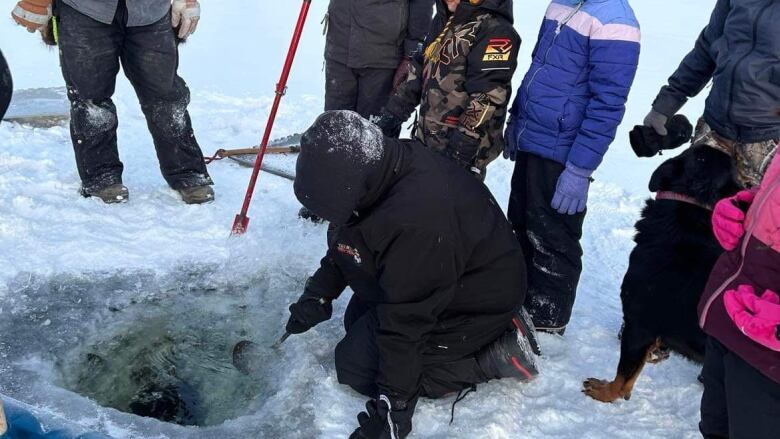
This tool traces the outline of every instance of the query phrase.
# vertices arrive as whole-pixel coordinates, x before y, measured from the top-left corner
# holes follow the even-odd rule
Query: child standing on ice
[[[569,321],[582,268],[580,241],[591,177],[612,142],[624,115],[626,101],[636,73],[640,49],[640,31],[638,22],[627,0],[554,0],[548,8],[533,55],[532,65],[523,82],[512,108],[505,136],[507,140],[504,156],[515,162],[508,216],[523,250],[528,271],[529,289],[525,304],[538,330],[562,334]]]
[[[715,235],[728,252],[721,257],[713,271],[699,307],[700,324],[708,336],[707,347],[702,377],[705,388],[702,400],[700,430],[705,438],[753,438],[776,437],[780,429],[780,295],[780,173],[780,154],[774,159],[758,189],[744,191],[731,198],[722,201],[716,206],[713,217]]]

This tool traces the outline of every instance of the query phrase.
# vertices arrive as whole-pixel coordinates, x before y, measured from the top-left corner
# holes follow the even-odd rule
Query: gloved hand
[[[366,411],[357,416],[360,427],[351,434],[349,439],[402,439],[409,435],[412,429],[412,417],[416,403],[416,399],[407,403],[391,402],[388,397],[381,395],[378,400],[371,400],[366,403]]]
[[[586,208],[592,172],[567,162],[565,169],[558,180],[555,193],[552,202],[552,206],[558,213],[572,215],[583,212]]]
[[[178,35],[179,39],[185,39],[194,33],[198,25],[201,11],[199,3],[197,0],[173,0],[171,12],[172,22],[172,26],[175,28],[179,28]]]
[[[286,326],[286,331],[291,334],[300,334],[305,332],[322,322],[329,320],[332,316],[332,305],[330,301],[324,298],[304,292],[297,302],[290,305],[289,310],[291,314]]]
[[[448,145],[447,152],[450,156],[467,169],[471,170],[475,165],[480,143],[480,139],[469,136],[457,128],[450,128],[448,135]]]
[[[52,0],[23,0],[18,2],[12,13],[12,18],[20,25],[25,27],[28,31],[32,33],[45,27],[48,23],[52,16]]]
[[[668,117],[660,113],[653,109],[645,118],[643,123],[645,126],[653,128],[658,134],[665,137],[668,133],[666,126],[668,119]]]
[[[395,115],[384,109],[382,109],[380,115],[371,117],[371,122],[378,126],[384,135],[388,137],[395,138],[399,137],[403,122],[400,118],[396,117]]]
[[[407,57],[404,57],[397,68],[394,76],[393,83],[393,90],[397,89],[402,83],[406,81],[409,75],[409,70],[411,66],[411,58]]]
[[[516,122],[511,118],[506,127],[504,135],[505,143],[505,147],[503,153],[504,158],[515,162],[518,151],[517,147],[516,126]]]
[[[780,352],[780,339],[778,339],[778,327],[780,327],[780,295],[767,289],[761,297],[757,296],[754,288],[749,285],[740,285],[737,290],[730,290],[724,294],[724,304],[729,315],[740,330],[752,340],[772,350]]]
[[[642,125],[635,126],[630,133],[630,142],[633,150],[638,157],[652,157],[658,154],[663,150],[671,150],[690,142],[694,129],[689,120],[683,115],[676,115],[667,122],[665,126],[668,135],[663,136],[659,135],[655,128]]]
[[[747,210],[755,198],[756,192],[752,190],[745,190],[732,197],[721,200],[715,206],[712,217],[713,231],[717,239],[723,248],[728,251],[734,250],[739,244],[745,233],[745,228],[744,224]]]

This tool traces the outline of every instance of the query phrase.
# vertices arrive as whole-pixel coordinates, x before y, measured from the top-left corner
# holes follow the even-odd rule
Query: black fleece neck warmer
[[[367,200],[376,200],[383,187],[388,168],[392,168],[392,164],[388,164],[391,154],[387,154],[384,137],[376,126],[352,111],[330,111],[322,114],[304,134],[301,140],[301,148],[296,167],[295,194],[299,201],[316,215],[334,224],[345,224],[358,209],[366,207]]]

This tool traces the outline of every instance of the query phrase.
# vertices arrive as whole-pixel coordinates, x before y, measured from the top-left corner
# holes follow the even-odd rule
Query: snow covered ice
[[[230,353],[230,343],[246,337],[268,346],[283,332],[288,304],[298,298],[304,282],[325,252],[325,227],[297,220],[298,205],[289,182],[266,174],[261,175],[247,235],[229,240],[230,224],[242,201],[250,171],[227,160],[210,165],[217,195],[214,204],[186,207],[162,180],[146,125],[131,87],[120,74],[117,95],[120,153],[125,165],[124,181],[131,191],[130,203],[113,207],[78,195],[79,184],[66,125],[43,129],[0,123],[0,393],[35,407],[37,413],[118,438],[234,438],[253,437],[344,438],[357,426],[355,417],[366,400],[336,382],[332,351],[344,331],[338,317],[285,343],[279,352],[269,352],[257,395],[237,395],[246,404],[224,403],[226,422],[208,427],[184,427],[123,413],[74,392],[67,365],[79,364],[74,358],[159,315],[181,319],[172,326],[199,337],[213,333],[203,354]],[[664,158],[636,159],[628,144],[628,129],[642,120],[655,94],[694,42],[715,2],[703,0],[632,1],[643,28],[643,49],[639,74],[629,101],[626,119],[593,187],[585,231],[585,268],[573,319],[564,339],[542,335],[541,377],[533,383],[491,382],[457,405],[454,424],[449,425],[451,399],[420,402],[414,418],[414,438],[698,438],[699,367],[675,355],[667,362],[644,369],[630,400],[603,405],[579,393],[583,378],[613,375],[619,352],[617,335],[621,322],[619,290],[650,173]],[[298,9],[297,2],[234,0],[231,8],[205,5],[200,29],[182,49],[181,73],[191,88],[193,125],[204,152],[258,144]],[[277,138],[305,130],[322,109],[324,77],[321,71],[324,39],[317,24],[328,2],[315,0],[273,136]],[[9,20],[0,20],[0,40],[18,88],[62,86],[56,55]],[[516,0],[516,27],[524,39],[515,86],[523,78],[547,1]],[[501,204],[506,207],[512,164],[500,159],[489,169],[487,182]],[[211,398],[230,397],[233,376],[219,389],[204,387]],[[693,121],[702,113],[703,98],[688,103],[683,112]],[[272,157],[268,163],[290,167],[289,158]],[[337,301],[334,316],[341,316],[347,297]],[[256,20],[251,26],[235,26],[247,17]]]

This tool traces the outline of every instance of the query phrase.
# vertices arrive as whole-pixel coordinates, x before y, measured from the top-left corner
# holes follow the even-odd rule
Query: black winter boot
[[[529,316],[522,309],[512,320],[513,328],[507,331],[496,340],[481,350],[477,355],[477,361],[484,374],[490,379],[510,378],[516,378],[522,381],[529,381],[539,374],[535,356],[539,353],[539,347],[535,336],[535,332]]]

